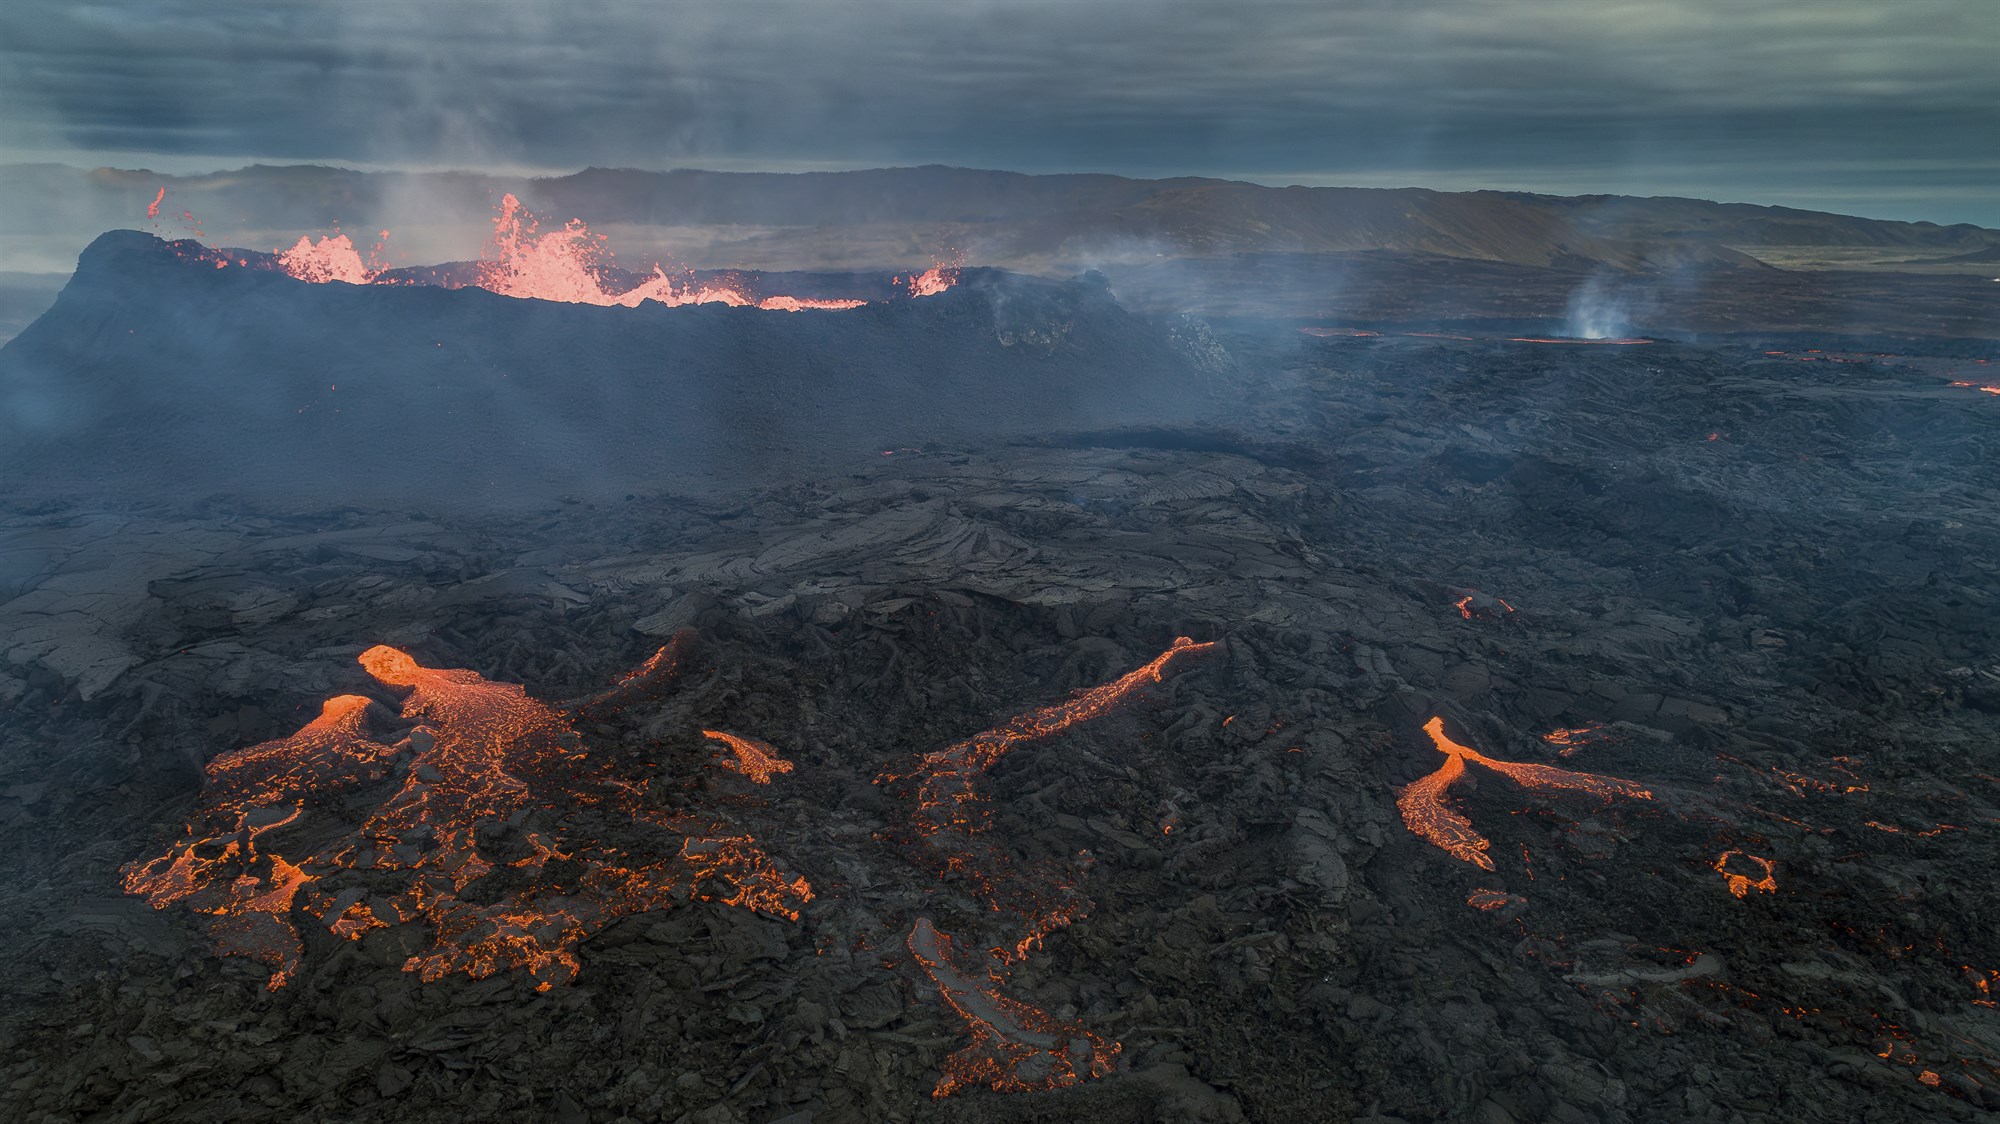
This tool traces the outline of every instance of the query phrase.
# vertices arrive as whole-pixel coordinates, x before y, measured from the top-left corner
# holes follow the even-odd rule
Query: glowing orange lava
[[[1713,865],[1713,869],[1724,877],[1730,893],[1738,899],[1745,898],[1751,890],[1769,893],[1777,889],[1772,860],[1749,854],[1739,849],[1731,849],[1722,853]],[[1757,864],[1761,871],[1761,876],[1755,879],[1729,869],[1731,858],[1740,856],[1745,862]]]
[[[1526,905],[1527,898],[1495,889],[1479,888],[1472,891],[1467,898],[1467,905],[1477,910],[1489,912],[1517,905]]]
[[[1651,798],[1651,792],[1636,783],[1614,777],[1573,772],[1548,766],[1499,761],[1455,741],[1444,733],[1442,716],[1427,721],[1424,731],[1447,758],[1438,770],[1398,790],[1397,806],[1407,827],[1414,833],[1460,859],[1491,871],[1495,867],[1486,852],[1491,843],[1474,829],[1468,819],[1445,803],[1448,789],[1464,775],[1467,761],[1487,767],[1530,789],[1582,792],[1603,797]]]
[[[1513,605],[1503,599],[1491,596],[1474,589],[1457,589],[1450,592],[1456,597],[1454,605],[1464,619],[1478,621],[1494,621],[1517,611]]]
[[[1572,756],[1600,738],[1604,727],[1602,723],[1594,722],[1576,728],[1560,728],[1541,735],[1542,740],[1552,746],[1557,747],[1559,756],[1564,757]]]
[[[163,186],[158,188],[155,198],[147,207],[146,213],[148,220],[156,220],[159,215],[161,206],[167,191]]]
[[[953,251],[949,259],[933,259],[933,267],[910,278],[907,283],[907,291],[911,297],[923,297],[940,294],[956,284],[965,261],[963,251]]]
[[[1053,864],[1024,864],[983,836],[992,816],[977,782],[998,759],[1024,742],[1047,738],[1110,712],[1148,684],[1161,681],[1169,665],[1179,657],[1212,651],[1220,645],[1179,636],[1169,648],[1142,666],[1109,683],[1079,691],[1064,702],[1026,712],[997,727],[921,757],[914,773],[881,775],[877,783],[913,782],[909,823],[923,845],[916,852],[942,881],[960,886],[990,914],[1010,926],[987,951],[992,963],[982,984],[956,958],[949,940],[920,918],[906,940],[912,954],[929,975],[946,1002],[966,1021],[973,1043],[947,1060],[935,1096],[946,1096],[960,1088],[981,1083],[1003,1092],[1054,1088],[1108,1072],[1119,1047],[998,993],[1004,966],[1025,958],[1049,934],[1070,924],[1090,906],[1069,872]],[[1171,833],[1173,818],[1169,812],[1162,833]]]
[[[313,879],[277,851],[263,836],[299,825],[308,801],[323,802],[386,776],[393,749],[367,738],[365,714],[369,699],[348,694],[327,700],[320,715],[291,737],[220,755],[206,766],[202,808],[186,827],[185,837],[159,857],[126,865],[121,871],[123,887],[161,909],[178,902],[206,916],[204,924],[220,955],[242,956],[271,966],[270,988],[280,988],[297,969],[302,952],[300,937],[288,918],[296,895]]]
[[[1485,853],[1490,847],[1490,841],[1476,831],[1468,818],[1447,805],[1444,799],[1446,791],[1465,774],[1464,758],[1457,754],[1450,754],[1436,771],[1400,789],[1397,800],[1398,809],[1407,827],[1414,833],[1458,858],[1490,871],[1494,869],[1493,859]]]
[[[671,307],[712,303],[780,311],[839,310],[861,307],[866,301],[817,299],[782,296],[756,298],[736,286],[697,282],[692,275],[674,276],[656,264],[651,276],[630,289],[607,289],[604,270],[610,259],[606,236],[594,234],[581,220],[572,220],[555,230],[541,232],[537,221],[512,193],[504,194],[479,272],[477,285],[503,295],[570,303],[632,307],[651,300]]]
[[[400,718],[413,725],[405,744],[385,746],[368,735],[368,699],[347,695],[329,701],[322,716],[291,737],[220,757],[210,765],[199,811],[184,842],[158,858],[125,868],[126,886],[160,908],[179,900],[214,918],[207,924],[220,954],[251,956],[275,968],[270,987],[280,987],[299,965],[301,941],[292,916],[296,904],[340,936],[354,940],[382,927],[419,923],[428,939],[403,965],[428,981],[459,971],[478,978],[520,968],[542,989],[575,978],[577,943],[618,917],[700,897],[792,918],[813,893],[806,880],[781,873],[748,836],[720,832],[716,823],[665,811],[585,748],[564,718],[514,685],[489,682],[473,671],[428,669],[398,649],[378,645],[359,656],[363,669],[385,685],[407,689]],[[360,825],[302,852],[294,844],[330,838],[319,811],[354,792],[386,781],[394,786]],[[636,859],[623,844],[664,833],[668,836]],[[288,830],[310,811],[312,832]]]
[[[752,739],[713,730],[702,730],[703,735],[726,745],[735,755],[734,762],[725,762],[726,766],[760,784],[768,784],[775,774],[793,772],[793,763],[781,757],[768,744]]]
[[[906,939],[907,949],[937,987],[940,997],[964,1022],[973,1041],[947,1058],[941,1065],[942,1074],[931,1095],[940,1099],[963,1088],[984,1085],[1000,1093],[1038,1091],[1075,1085],[1086,1077],[1101,1077],[1113,1071],[1122,1045],[1092,1034],[1077,1023],[1063,1022],[1032,1006],[1001,994],[995,978],[961,966],[962,957],[947,934],[939,932],[928,918],[917,918]]]
[[[1983,384],[1966,381],[1952,381],[1949,385],[1956,388],[1966,388],[1975,389],[1991,395],[2000,395],[2000,385]]]
[[[300,280],[317,283],[338,282],[359,285],[369,284],[377,273],[366,265],[349,237],[337,232],[314,243],[310,237],[302,237],[290,249],[278,254],[278,265],[287,273]]]
[[[577,219],[546,231],[514,194],[502,198],[472,284],[506,296],[570,303],[632,307],[651,301],[673,307],[713,303],[775,311],[797,312],[853,309],[868,303],[864,300],[751,294],[739,284],[698,280],[692,272],[671,273],[656,263],[651,274],[630,285],[613,282],[608,240]],[[384,283],[380,242],[365,262],[351,240],[337,231],[316,241],[308,235],[276,256],[276,268],[307,282]],[[931,269],[908,278],[907,290],[912,298],[933,295],[956,285],[964,258],[957,253],[950,262],[937,261]],[[157,215],[157,198],[148,216]]]

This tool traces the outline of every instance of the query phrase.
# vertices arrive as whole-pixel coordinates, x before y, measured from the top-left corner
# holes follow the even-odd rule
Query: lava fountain
[[[866,300],[753,294],[741,284],[699,279],[690,271],[671,272],[656,263],[651,274],[628,286],[614,282],[607,236],[595,233],[579,218],[547,230],[512,192],[501,199],[471,284],[510,297],[629,308],[651,301],[671,307],[712,304],[790,312],[847,310],[864,306]],[[386,231],[366,261],[349,238],[337,230],[316,240],[306,235],[287,250],[275,252],[275,267],[297,279],[314,283],[387,284],[379,257],[390,232]],[[905,287],[912,299],[942,293],[957,283],[964,262],[962,253],[949,260],[935,260],[931,269],[910,276]],[[148,215],[157,215],[157,198]]]

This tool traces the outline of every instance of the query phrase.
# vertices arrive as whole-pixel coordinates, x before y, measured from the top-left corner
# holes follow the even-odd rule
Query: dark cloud
[[[196,161],[327,160],[389,165],[835,167],[935,161],[988,167],[1239,176],[1274,182],[1392,182],[1698,195],[2000,225],[1992,140],[2000,131],[1999,5],[1989,0],[1444,0],[1329,4],[956,2],[557,3],[22,3],[0,9],[0,149],[20,155]]]

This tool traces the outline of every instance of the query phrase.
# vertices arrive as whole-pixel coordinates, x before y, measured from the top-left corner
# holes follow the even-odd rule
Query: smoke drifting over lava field
[[[475,181],[485,232],[413,265],[363,206],[372,240],[315,221],[245,248],[208,235],[176,195],[239,188],[172,181],[134,196],[150,230],[95,233],[52,305],[0,350],[0,1107],[20,1121],[518,1121],[773,1124],[898,1121],[1976,1121],[2000,1116],[2000,739],[1999,286],[1952,270],[1780,269],[1732,244],[1858,239],[1907,254],[1978,255],[1996,232],[1653,200],[1277,191],[1242,184],[905,170],[797,180],[590,172],[530,186]],[[707,256],[727,236],[761,246],[761,269]],[[265,219],[315,194],[237,199]]]

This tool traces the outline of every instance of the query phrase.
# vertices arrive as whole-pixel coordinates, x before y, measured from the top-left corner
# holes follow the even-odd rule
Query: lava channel
[[[1080,918],[1090,905],[1069,872],[1047,864],[1023,865],[985,835],[992,817],[978,780],[1004,755],[1024,742],[1044,739],[1109,713],[1146,685],[1161,681],[1168,666],[1179,657],[1216,650],[1219,644],[1180,637],[1162,654],[1110,683],[1080,691],[1062,703],[1029,711],[999,726],[923,756],[912,775],[884,774],[877,783],[914,781],[909,822],[920,843],[913,853],[943,881],[964,887],[988,912],[1014,926],[988,949],[984,984],[956,957],[951,940],[920,918],[905,939],[910,952],[936,985],[942,998],[964,1019],[974,1042],[946,1060],[934,1097],[981,1083],[1003,1093],[1054,1088],[1108,1072],[1120,1047],[999,993],[1006,966],[1023,958],[1050,933]]]
[[[1491,758],[1446,736],[1441,716],[1430,719],[1423,729],[1447,759],[1436,771],[1398,790],[1397,808],[1410,831],[1458,858],[1487,870],[1495,869],[1488,853],[1491,842],[1477,832],[1469,820],[1446,803],[1447,791],[1465,775],[1468,761],[1500,773],[1525,788],[1541,791],[1577,791],[1605,797],[1652,798],[1651,792],[1636,783],[1614,777],[1574,772],[1548,766],[1507,762]]]
[[[941,999],[964,1021],[972,1042],[949,1056],[941,1065],[942,1074],[931,1095],[941,1099],[962,1088],[984,1085],[998,1092],[1028,1092],[1071,1086],[1088,1077],[1100,1077],[1112,1072],[1122,1046],[1084,1030],[1080,1024],[1061,1021],[1032,1006],[1001,994],[993,976],[983,977],[956,964],[960,956],[948,935],[937,931],[929,919],[919,917],[905,940],[911,955],[936,986]]]

